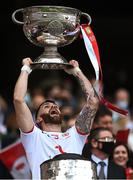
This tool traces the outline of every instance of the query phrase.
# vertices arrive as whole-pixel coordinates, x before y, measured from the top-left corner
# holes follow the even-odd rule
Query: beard
[[[41,116],[46,124],[48,123],[51,124],[57,124],[55,125],[60,124],[62,123],[62,117],[59,113],[59,115],[52,115],[49,113],[44,113],[46,114],[42,114]]]

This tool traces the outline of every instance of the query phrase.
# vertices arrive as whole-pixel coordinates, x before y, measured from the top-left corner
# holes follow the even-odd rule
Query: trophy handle
[[[23,8],[19,9],[18,9],[13,12],[12,17],[13,22],[18,23],[16,24],[23,25],[24,23],[24,22],[17,20],[15,16],[16,16],[16,13],[24,11],[23,10]]]
[[[64,35],[70,36],[74,36],[76,34],[80,31],[80,25],[78,25],[74,31],[70,32],[65,32]],[[81,15],[85,16],[85,18],[86,16],[89,22],[87,23],[90,25],[92,21],[91,16],[89,14],[81,12]]]
[[[90,25],[92,21],[91,16],[89,14],[81,12],[81,15],[85,16],[88,20],[89,21],[88,24]]]

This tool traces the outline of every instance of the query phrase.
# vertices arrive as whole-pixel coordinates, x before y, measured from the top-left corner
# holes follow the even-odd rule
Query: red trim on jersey
[[[33,131],[34,127],[34,125],[31,130],[26,132],[22,131],[24,133],[31,133]]]

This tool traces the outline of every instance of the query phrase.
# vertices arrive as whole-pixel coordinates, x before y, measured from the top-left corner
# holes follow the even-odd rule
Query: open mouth
[[[121,159],[118,159],[120,163],[126,160],[123,158],[119,158]]]
[[[59,115],[59,112],[57,110],[53,109],[50,111],[51,116],[52,115]]]

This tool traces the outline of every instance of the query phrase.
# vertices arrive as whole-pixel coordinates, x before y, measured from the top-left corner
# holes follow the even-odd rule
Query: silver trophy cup
[[[12,17],[13,22],[14,22],[23,26],[23,31],[25,35],[34,45],[39,46],[44,48],[44,52],[38,57],[35,59],[32,65],[32,68],[43,69],[64,69],[67,65],[67,68],[71,67],[71,66],[64,57],[61,56],[57,49],[58,47],[62,47],[71,43],[77,38],[80,32],[80,22],[81,16],[85,16],[88,20],[88,24],[92,23],[91,22],[91,17],[86,13],[84,13],[77,9],[69,7],[57,6],[30,6],[32,7],[21,8],[23,9],[18,9],[13,12]],[[23,15],[23,21],[20,21],[16,19],[16,14],[21,12]]]
[[[40,165],[41,173],[41,179],[46,180],[96,180],[97,178],[96,171],[96,167],[95,163],[92,162],[83,158],[81,155],[70,153],[63,153],[65,154],[60,154],[56,156],[52,159],[48,160],[44,162]]]

